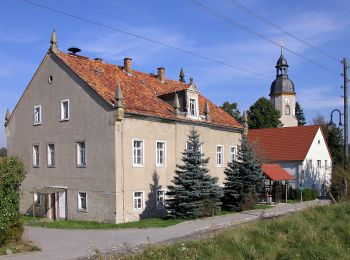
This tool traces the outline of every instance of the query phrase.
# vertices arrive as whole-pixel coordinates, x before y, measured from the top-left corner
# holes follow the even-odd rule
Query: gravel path
[[[35,259],[39,260],[44,259],[74,259],[84,257],[90,254],[93,248],[97,248],[103,251],[117,250],[122,250],[126,248],[136,248],[144,246],[146,244],[153,244],[177,240],[218,229],[259,220],[263,217],[270,217],[283,215],[299,211],[311,206],[331,204],[329,200],[317,200],[307,202],[292,204],[286,204],[282,203],[272,208],[264,210],[255,210],[241,213],[237,213],[203,219],[184,222],[170,227],[162,228],[128,229],[100,230],[77,230],[55,229],[25,226],[24,238],[31,241],[40,247],[42,251],[24,254],[20,254],[0,257],[0,260],[5,259]]]

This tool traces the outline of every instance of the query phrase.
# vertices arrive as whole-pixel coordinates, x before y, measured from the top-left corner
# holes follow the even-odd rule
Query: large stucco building
[[[182,72],[178,81],[166,79],[164,68],[159,68],[156,74],[139,72],[133,69],[131,59],[126,58],[122,67],[106,63],[100,59],[92,59],[77,54],[78,49],[72,48],[69,53],[61,52],[57,46],[56,34],[53,33],[50,47],[14,110],[6,115],[6,130],[9,155],[17,156],[24,162],[26,174],[22,187],[21,212],[32,213],[33,209],[38,214],[54,218],[103,221],[122,223],[164,212],[163,204],[164,194],[173,177],[176,165],[181,163],[181,153],[185,148],[188,133],[193,126],[198,130],[203,143],[202,150],[210,160],[208,166],[211,175],[219,177],[219,185],[224,179],[224,167],[234,158],[243,129],[241,125],[202,95],[193,81],[186,83]]]

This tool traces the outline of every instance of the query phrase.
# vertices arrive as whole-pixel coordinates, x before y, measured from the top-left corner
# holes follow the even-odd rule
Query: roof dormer
[[[193,80],[194,79],[190,78],[190,86],[187,90],[186,96],[187,100],[187,117],[189,117],[195,119],[200,119],[199,108],[199,101],[198,97],[199,91],[197,87],[193,82]]]

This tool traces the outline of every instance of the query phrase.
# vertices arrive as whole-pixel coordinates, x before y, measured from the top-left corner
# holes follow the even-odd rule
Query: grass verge
[[[211,237],[198,240],[183,242],[179,242],[172,245],[147,248],[143,253],[123,256],[122,259],[350,259],[350,203],[329,206],[321,206],[306,210],[304,212],[286,216],[276,219],[263,221],[229,229],[215,234]],[[121,256],[116,256],[119,260]]]
[[[20,253],[31,252],[36,251],[40,251],[40,248],[30,243],[20,242],[16,243],[14,243],[1,247],[0,248],[0,256],[4,255]]]

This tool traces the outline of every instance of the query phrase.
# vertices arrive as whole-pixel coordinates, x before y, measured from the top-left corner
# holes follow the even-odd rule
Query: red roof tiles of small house
[[[291,175],[278,164],[263,164],[262,166],[262,170],[265,175],[271,180],[276,181],[290,180],[294,179],[292,175]]]
[[[262,150],[263,155],[267,161],[303,161],[305,158],[320,126],[316,125],[309,126],[287,127],[277,128],[253,129],[248,131],[248,138],[249,142],[257,142],[257,148]]]
[[[176,115],[173,112],[173,107],[158,97],[161,95],[187,89],[191,85],[177,81],[166,79],[165,83],[161,83],[156,76],[134,70],[133,69],[132,74],[128,74],[119,66],[102,62],[98,60],[92,60],[86,57],[69,54],[59,51],[53,52],[71,69],[106,101],[110,104],[114,103],[115,89],[119,83],[123,94],[123,102],[126,113],[133,113],[146,116],[151,116],[170,119],[176,119]],[[211,124],[231,128],[243,128],[238,122],[224,111],[211,102],[203,96],[199,94],[199,113],[203,114],[205,103],[208,101],[209,107],[211,114]]]

